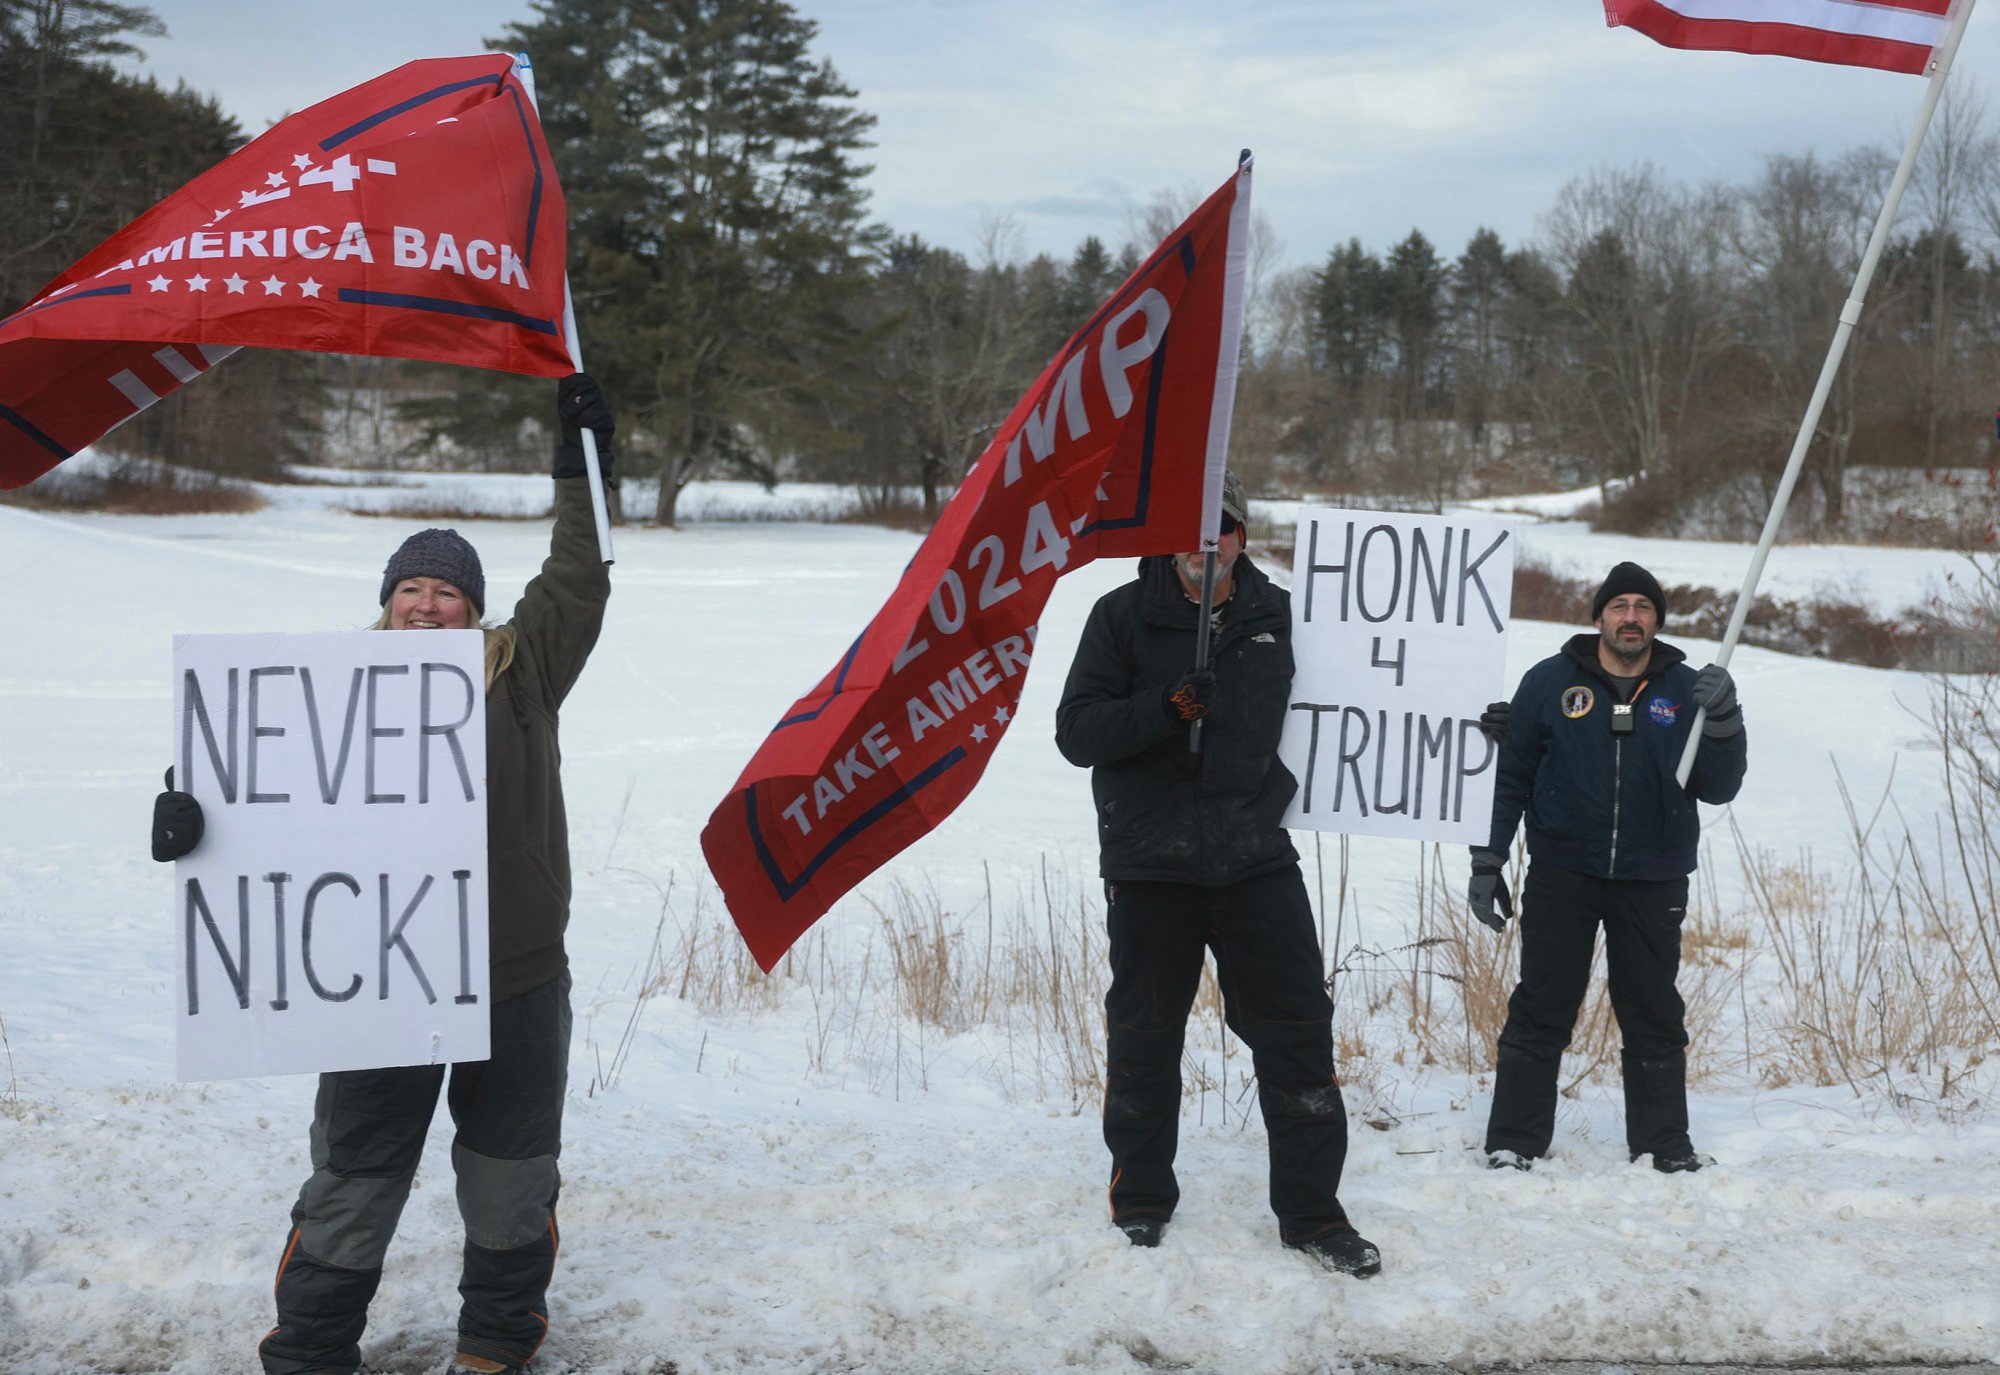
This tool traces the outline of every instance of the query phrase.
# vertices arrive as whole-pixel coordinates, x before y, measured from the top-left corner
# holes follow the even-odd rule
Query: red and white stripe
[[[1608,25],[1629,26],[1670,47],[1776,55],[1924,75],[1936,46],[1944,40],[1952,0],[1603,0]]]

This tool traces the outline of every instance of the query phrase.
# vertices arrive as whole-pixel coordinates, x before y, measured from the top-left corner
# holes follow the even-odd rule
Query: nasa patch
[[[1676,723],[1682,704],[1665,701],[1656,697],[1649,703],[1649,713],[1653,721],[1661,727],[1671,727]]]
[[[1594,692],[1586,686],[1574,686],[1565,690],[1560,699],[1561,710],[1566,718],[1574,720],[1582,718],[1590,712],[1594,705]]]

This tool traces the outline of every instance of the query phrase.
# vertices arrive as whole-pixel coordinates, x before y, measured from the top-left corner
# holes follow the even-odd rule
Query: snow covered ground
[[[1694,1096],[1695,1139],[1721,1166],[1674,1179],[1625,1164],[1615,1084],[1586,1083],[1562,1109],[1556,1158],[1529,1176],[1479,1167],[1488,1085],[1462,1073],[1379,1057],[1369,1068],[1396,1108],[1355,1129],[1343,1198],[1386,1259],[1378,1280],[1339,1280],[1279,1248],[1265,1202],[1262,1128],[1192,1099],[1182,1135],[1183,1206],[1160,1251],[1136,1252],[1106,1225],[1098,1126],[1067,1094],[1028,1095],[992,1027],[949,1036],[881,1015],[877,1032],[825,1050],[825,1011],[796,986],[763,1011],[707,1011],[665,995],[647,1001],[615,1084],[597,1085],[632,1014],[669,881],[681,922],[704,887],[697,833],[773,720],[834,661],[891,588],[917,537],[855,526],[743,523],[765,497],[719,488],[699,495],[729,519],[676,531],[621,530],[611,616],[600,648],[564,714],[565,774],[579,887],[570,938],[578,1011],[552,1335],[538,1370],[714,1372],[1332,1371],[1360,1362],[2000,1361],[2000,1115],[1896,1109],[1848,1090],[1709,1080]],[[358,627],[372,619],[376,570],[413,522],[362,518],[341,506],[468,492],[529,512],[546,492],[536,479],[451,477],[400,485],[270,489],[272,507],[244,517],[50,517],[1,506],[0,912],[0,1371],[249,1371],[292,1198],[304,1173],[312,1082],[293,1078],[182,1086],[172,1084],[170,875],[145,856],[149,805],[169,753],[171,633]],[[1752,736],[1750,781],[1733,812],[1750,843],[1840,872],[1847,824],[1833,769],[1865,805],[1889,783],[1920,828],[1937,769],[1915,718],[1926,691],[1917,677],[1750,651],[1735,660]],[[1043,621],[1041,654],[1011,736],[960,813],[827,917],[827,949],[867,950],[893,881],[933,886],[953,913],[1036,888],[1043,868],[1086,892],[1095,863],[1087,779],[1054,752],[1052,709],[1086,609],[1130,567],[1108,563],[1066,578]],[[450,1353],[458,1232],[444,1129],[437,1130],[390,1262],[363,1352],[382,1371],[435,1371]],[[1635,557],[1669,581],[1738,582],[1747,549],[1611,539],[1559,521],[1523,528],[1523,547],[1586,577]],[[1925,595],[1953,557],[1901,550],[1783,549],[1769,565],[1774,586],[1859,586],[1890,609]],[[1349,882],[1372,942],[1408,930],[1420,855],[1413,843],[1355,841]],[[466,522],[496,593],[530,577],[546,546],[539,521]],[[1741,913],[1745,884],[1718,816],[1710,816],[1716,905]],[[1512,636],[1510,675],[1552,651],[1571,628],[1521,622]]]

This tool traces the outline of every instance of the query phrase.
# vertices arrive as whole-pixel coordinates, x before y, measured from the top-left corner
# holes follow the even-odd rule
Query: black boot
[[[1635,1160],[1642,1155],[1652,1155],[1657,1163],[1664,1160],[1682,1161],[1696,1157],[1688,1135],[1689,1125],[1686,1090],[1686,1059],[1683,1051],[1655,1058],[1625,1055],[1622,1065],[1629,1155]]]
[[[1358,1277],[1370,1277],[1381,1271],[1380,1250],[1350,1226],[1337,1226],[1305,1238],[1285,1241],[1286,1246],[1304,1253],[1329,1270]]]
[[[1160,1245],[1167,1219],[1153,1215],[1136,1215],[1116,1220],[1114,1224],[1127,1238],[1132,1245],[1137,1247],[1154,1248]]]

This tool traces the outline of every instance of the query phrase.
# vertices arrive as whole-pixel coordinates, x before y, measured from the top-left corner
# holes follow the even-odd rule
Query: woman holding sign
[[[561,438],[554,461],[555,520],[549,557],[502,626],[485,626],[491,1058],[451,1065],[447,1102],[456,1129],[452,1157],[465,1233],[455,1373],[482,1375],[521,1370],[546,1336],[546,1294],[557,1252],[558,1159],[571,1019],[564,935],[571,890],[556,715],[597,641],[610,586],[597,544],[580,430],[591,429],[609,482],[613,418],[594,380],[576,373],[557,387]],[[356,1371],[360,1342],[387,1248],[409,1194],[447,1069],[441,1064],[330,1072],[321,1076],[310,1138],[313,1172],[301,1190],[276,1280],[277,1323],[259,1345],[269,1375]],[[391,556],[381,581],[379,630],[480,628],[487,589],[478,553],[457,531],[434,529],[412,535]],[[155,809],[154,858],[177,859],[201,841],[200,815],[190,795],[169,791]]]

